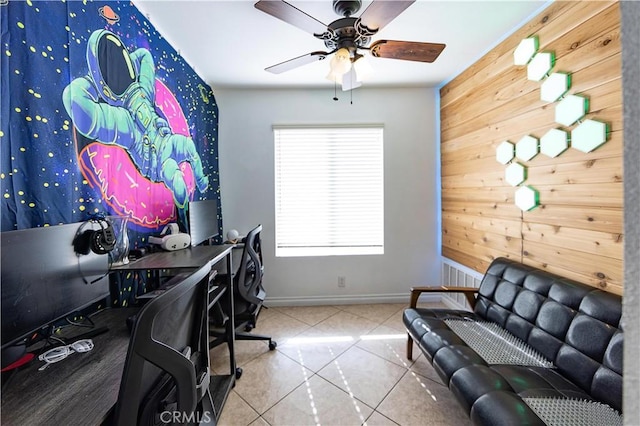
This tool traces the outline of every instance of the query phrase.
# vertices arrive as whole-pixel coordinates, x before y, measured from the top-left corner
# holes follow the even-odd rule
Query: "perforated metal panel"
[[[553,368],[554,364],[523,341],[495,323],[457,319],[444,319],[445,323],[453,331],[470,347],[489,364],[502,364],[536,366],[548,368]]]
[[[608,405],[593,401],[577,399],[555,398],[523,398],[526,404],[543,420],[546,425],[551,426],[595,425],[622,426],[623,422],[623,418],[621,414]]]

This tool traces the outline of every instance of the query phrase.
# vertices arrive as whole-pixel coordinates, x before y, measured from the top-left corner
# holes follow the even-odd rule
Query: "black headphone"
[[[115,248],[116,242],[115,232],[111,224],[102,216],[96,216],[83,223],[78,230],[73,243],[76,253],[86,255],[91,251],[97,254],[107,254]],[[96,223],[100,226],[99,230],[83,230],[88,223]]]

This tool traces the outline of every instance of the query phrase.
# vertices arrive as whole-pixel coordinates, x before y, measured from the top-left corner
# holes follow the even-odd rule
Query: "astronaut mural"
[[[120,159],[118,173],[127,172],[121,184],[98,182],[112,208],[129,216],[140,225],[165,223],[169,218],[162,208],[155,216],[146,209],[151,203],[127,202],[128,183],[135,183],[139,174],[152,183],[163,183],[168,189],[180,215],[184,214],[189,197],[193,190],[192,180],[201,194],[207,189],[209,179],[204,174],[201,160],[193,141],[189,136],[174,132],[167,118],[176,121],[175,117],[165,117],[161,107],[156,107],[156,84],[166,98],[167,88],[160,82],[156,82],[154,62],[150,52],[142,47],[130,53],[118,36],[110,31],[102,29],[93,32],[87,43],[87,59],[88,73],[71,81],[63,93],[64,106],[78,132],[87,139],[108,145],[117,145],[126,151],[136,169],[132,169],[126,158]],[[97,146],[87,153],[81,150],[80,161],[97,177],[103,166],[88,160],[84,157],[112,158],[109,154],[104,155],[105,148]],[[149,191],[147,199],[167,205],[166,195],[159,191]],[[188,161],[191,171],[179,166]]]
[[[217,143],[218,109],[211,89],[155,29],[130,1],[58,1],[40,2],[27,1],[0,3],[2,38],[2,89],[0,122],[0,182],[2,186],[2,231],[82,221],[94,214],[128,216],[132,246],[144,245],[149,234],[159,232],[169,222],[184,221],[189,200],[219,198]],[[221,228],[222,217],[216,218]]]
[[[0,1],[0,28],[3,42],[0,52],[1,89],[0,104],[0,222],[2,231],[85,221],[94,215],[126,216],[131,249],[148,245],[148,235],[159,233],[169,222],[184,222],[189,200],[219,198],[218,151],[218,108],[211,89],[130,1]],[[145,290],[145,276],[134,274],[111,274],[112,301],[123,305]],[[219,210],[217,221],[221,235],[222,218]]]

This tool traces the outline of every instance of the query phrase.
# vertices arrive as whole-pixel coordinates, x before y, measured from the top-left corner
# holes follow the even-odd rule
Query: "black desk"
[[[94,350],[84,353],[73,353],[67,358],[38,372],[43,362],[36,360],[15,374],[2,394],[1,417],[2,425],[98,425],[106,421],[117,400],[130,338],[125,320],[140,308],[113,308],[99,312],[92,317],[96,327],[108,326],[109,332],[93,337]],[[151,254],[128,264],[112,268],[112,272],[119,271],[175,269],[185,271],[209,265],[216,271],[232,271],[232,245],[200,246],[172,252],[160,252]],[[230,374],[211,377],[210,388],[218,413],[224,404],[229,392],[235,384],[236,370],[234,348],[234,325],[232,316],[226,327],[230,357]],[[210,288],[210,299],[219,297],[224,289],[232,289],[232,274],[226,274],[223,281],[217,281],[223,288]],[[88,330],[67,327],[64,331],[72,336]],[[233,305],[233,291],[229,291],[231,307]]]
[[[24,369],[16,372],[2,393],[2,410],[1,417],[3,425],[99,425],[105,420],[117,400],[130,337],[126,324],[126,318],[136,312],[139,308],[115,308],[101,311],[91,317],[97,327],[108,326],[109,332],[93,337],[94,349],[85,353],[72,353],[66,359],[51,365],[43,371],[37,371],[44,363],[36,359]],[[67,327],[64,331],[71,337],[86,332],[87,328]]]
[[[197,269],[208,264],[212,266],[217,265],[214,269],[218,269],[217,263],[223,260],[230,252],[234,246],[232,245],[212,245],[208,246],[198,246],[176,251],[165,251],[152,253],[125,265],[118,266],[111,269],[113,271],[153,270],[172,269]],[[218,273],[224,273],[220,269]]]
[[[119,272],[147,270],[151,271],[168,270],[176,270],[181,271],[199,269],[206,265],[210,265],[212,272],[210,276],[211,281],[216,275],[220,278],[215,280],[215,285],[222,287],[218,290],[212,281],[210,287],[209,299],[210,305],[221,296],[224,290],[228,290],[228,296],[226,300],[228,312],[231,313],[225,325],[226,340],[229,352],[229,374],[212,375],[209,388],[212,395],[216,413],[220,413],[229,393],[235,384],[235,380],[240,374],[235,362],[235,327],[233,313],[234,306],[233,295],[233,273],[230,274],[226,271],[234,271],[232,257],[236,257],[239,250],[232,250],[236,245],[212,245],[208,246],[197,246],[175,251],[161,252],[152,253],[127,264],[112,268],[113,272]]]

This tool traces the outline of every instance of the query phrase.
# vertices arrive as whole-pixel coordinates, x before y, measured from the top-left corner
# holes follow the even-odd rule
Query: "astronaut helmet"
[[[138,79],[138,70],[122,40],[115,34],[107,30],[101,29],[93,32],[87,43],[87,62],[91,76],[99,90],[99,96],[110,105],[123,106],[123,98],[130,85]]]

